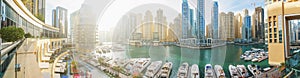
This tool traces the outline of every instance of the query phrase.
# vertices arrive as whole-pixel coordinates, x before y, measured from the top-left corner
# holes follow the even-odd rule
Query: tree
[[[29,33],[27,33],[23,36],[26,38],[33,38],[33,36]]]
[[[25,32],[24,31],[22,28],[18,28],[14,26],[8,26],[10,27],[5,27],[0,30],[0,37],[5,41],[9,42],[13,42],[23,39],[24,37]]]

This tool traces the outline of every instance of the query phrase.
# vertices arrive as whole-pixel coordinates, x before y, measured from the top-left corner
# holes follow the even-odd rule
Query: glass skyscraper
[[[242,32],[243,30],[242,37],[243,35],[243,40],[246,40],[247,42],[251,41],[251,31],[252,33],[251,28],[251,17],[248,15],[247,14],[244,18],[244,23],[243,28]]]
[[[216,1],[214,1],[212,11],[212,19],[211,23],[212,21],[213,31],[213,39],[219,39],[219,35],[218,30],[219,32],[218,19],[218,2]]]
[[[205,41],[205,16],[204,18],[205,14],[205,0],[198,0],[197,3],[197,21],[196,32],[197,30],[196,37],[199,41],[200,40],[201,43],[204,43]]]
[[[189,6],[187,0],[183,0],[182,7],[182,39],[187,39],[189,34],[189,32],[188,34],[189,30],[190,22],[189,24],[190,20],[189,22],[190,19],[189,16],[190,18],[189,14],[190,16],[189,9],[190,11]]]

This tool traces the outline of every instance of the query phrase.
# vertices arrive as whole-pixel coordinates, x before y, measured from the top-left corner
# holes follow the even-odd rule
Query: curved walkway
[[[56,57],[55,60],[52,65],[51,73],[51,77],[54,78],[55,70],[56,65],[59,59],[63,56],[69,53],[69,50],[68,50],[64,52],[58,56],[57,55],[57,59]]]

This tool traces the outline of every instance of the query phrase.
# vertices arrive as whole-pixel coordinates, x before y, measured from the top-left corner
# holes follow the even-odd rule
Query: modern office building
[[[251,36],[252,32],[251,29],[252,31],[251,24],[251,16],[248,15],[248,10],[246,9],[244,9],[243,25],[242,30],[242,41],[247,42],[251,42],[252,40],[252,36],[251,38],[252,34]]]
[[[196,37],[199,41],[200,39],[200,43],[205,43],[205,38],[206,40],[205,35],[205,0],[197,0],[197,16],[196,14],[197,18],[196,21],[197,19],[196,31],[197,31],[196,35],[197,33]]]
[[[218,33],[219,29],[218,23],[219,17],[218,13],[219,15],[219,9],[218,2],[216,1],[214,1],[212,10],[212,14],[210,15],[212,15],[211,22],[212,28],[213,26],[212,33],[212,39],[219,39],[219,31]]]
[[[69,41],[67,42],[76,43],[80,40],[77,39],[81,39],[78,37],[82,37],[79,35],[82,34],[78,32],[80,31],[84,31],[78,28],[80,28],[79,25],[79,15],[78,17],[79,13],[79,10],[78,10],[74,12],[70,15],[70,38],[72,39],[68,39]]]
[[[69,30],[68,23],[68,13],[67,9],[66,9],[62,7],[58,6],[55,10],[52,11],[56,13],[53,14],[53,18],[52,21],[54,25],[52,25],[60,29],[60,36],[63,37],[68,37],[68,33],[69,35],[68,30]]]
[[[189,37],[190,29],[190,12],[189,14],[190,11],[189,6],[187,0],[183,0],[182,5],[182,39],[187,39]]]
[[[22,2],[31,13],[39,19],[44,22],[45,22],[45,0],[22,0]]]
[[[196,35],[195,27],[196,25],[195,26],[194,15],[194,9],[191,9],[190,7],[190,11],[189,14],[190,12],[190,17],[189,22],[190,20],[190,26],[191,30],[190,31],[191,33],[189,37],[195,37]]]
[[[264,36],[264,9],[261,7],[256,7],[255,10],[254,14],[252,16],[252,38],[256,40],[256,41],[263,42],[265,37]]]

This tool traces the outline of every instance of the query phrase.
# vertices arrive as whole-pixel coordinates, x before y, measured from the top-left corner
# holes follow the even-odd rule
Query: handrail
[[[16,46],[24,40],[19,40],[21,41],[16,42],[9,46],[5,48],[1,49],[1,57],[2,57],[8,53],[13,49],[16,47],[18,47]]]

